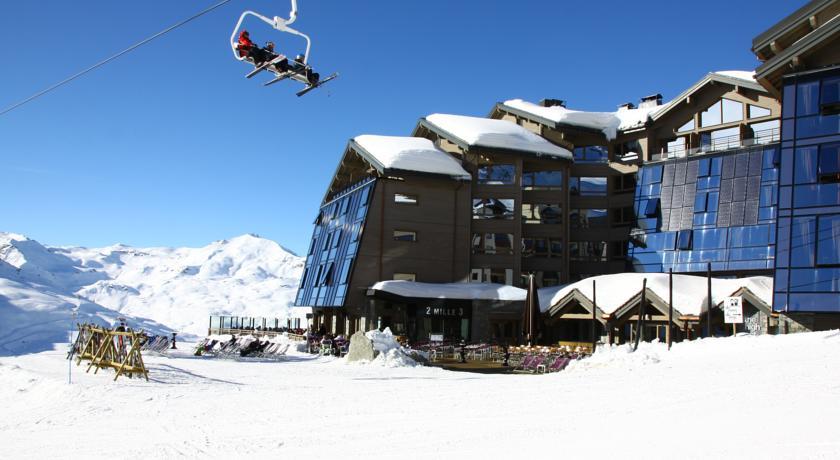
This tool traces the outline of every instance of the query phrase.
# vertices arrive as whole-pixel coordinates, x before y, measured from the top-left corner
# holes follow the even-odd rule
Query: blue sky
[[[750,51],[752,38],[797,8],[800,3],[780,0],[690,2],[431,0],[301,0],[296,27],[313,37],[311,61],[322,74],[338,71],[341,78],[300,99],[293,94],[298,87],[290,83],[264,88],[259,81],[243,79],[249,68],[233,58],[227,41],[240,12],[249,8],[268,16],[288,14],[288,1],[237,0],[29,104],[0,117],[0,231],[23,233],[46,244],[102,246],[119,242],[139,246],[196,246],[248,232],[270,238],[299,253],[307,246],[318,205],[348,139],[359,134],[409,135],[419,117],[438,112],[485,116],[496,102],[514,97],[534,101],[547,97],[564,99],[572,109],[613,110],[618,104],[657,92],[670,99],[712,70],[753,69],[758,63]],[[0,77],[0,110],[216,2],[153,0],[138,2],[50,0],[0,3],[0,53],[6,58]],[[257,22],[247,24],[256,42],[271,39],[290,54],[303,48],[302,41]]]

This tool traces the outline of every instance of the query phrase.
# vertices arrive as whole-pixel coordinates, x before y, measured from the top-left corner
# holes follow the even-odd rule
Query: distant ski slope
[[[138,327],[164,332],[171,329],[183,333],[201,335],[205,333],[209,314],[248,316],[285,317],[294,298],[304,261],[275,242],[251,235],[244,235],[228,240],[217,241],[200,248],[132,248],[121,244],[103,248],[47,247],[22,235],[0,232],[0,355],[49,349],[52,343],[65,340],[70,321],[70,308],[81,300],[83,316],[111,323],[122,314]]]

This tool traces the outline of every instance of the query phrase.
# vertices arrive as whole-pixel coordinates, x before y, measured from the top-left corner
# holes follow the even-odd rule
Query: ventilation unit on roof
[[[625,110],[634,109],[636,108],[634,104],[631,102],[627,102],[618,106],[619,110]]]
[[[658,106],[662,104],[662,95],[657,93],[657,94],[646,96],[641,98],[639,108],[651,107]]]
[[[566,107],[565,102],[564,100],[547,98],[546,99],[542,99],[539,103],[540,106],[545,107],[553,107],[555,106]]]

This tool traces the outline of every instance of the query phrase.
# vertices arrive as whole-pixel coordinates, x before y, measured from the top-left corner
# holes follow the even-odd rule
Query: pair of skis
[[[303,75],[309,66],[298,64],[296,68],[287,70],[283,72],[275,72],[275,78],[265,83],[264,86],[268,86],[289,78],[299,75],[304,77],[298,81],[306,82],[306,87],[295,94],[299,97],[311,91],[336,78],[339,73],[334,73],[313,83],[307,81]],[[264,63],[256,68],[246,75],[246,78],[251,78],[270,67],[275,65],[288,58],[282,55],[279,55],[273,59]]]

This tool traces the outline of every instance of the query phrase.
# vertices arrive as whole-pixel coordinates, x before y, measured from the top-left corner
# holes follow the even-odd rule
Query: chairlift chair
[[[289,27],[297,18],[297,0],[291,0],[291,9],[288,20],[275,15],[272,19],[250,10],[243,12],[233,30],[230,40],[230,44],[235,58],[240,61],[245,61],[255,65],[253,58],[247,55],[241,55],[238,43],[238,36],[244,20],[248,16],[253,16],[266,23],[278,31],[302,37],[306,40],[305,53],[288,61],[288,70],[280,70],[274,65],[287,58],[280,53],[276,58],[266,61],[245,76],[249,79],[264,70],[268,70],[276,76],[263,85],[268,86],[283,80],[289,79],[297,81],[306,85],[303,89],[297,92],[297,96],[301,96],[312,90],[337,77],[338,73],[334,73],[324,78],[310,80],[313,70],[309,63],[309,58],[311,46],[311,40],[308,35]]]

